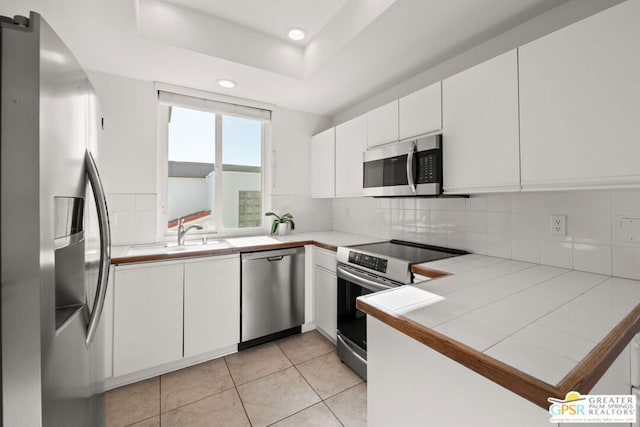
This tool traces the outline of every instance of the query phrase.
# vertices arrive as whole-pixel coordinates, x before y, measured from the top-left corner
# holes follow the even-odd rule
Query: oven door
[[[365,152],[363,167],[363,195],[376,197],[387,196],[393,196],[440,195],[442,190],[442,168],[441,135],[432,135],[417,139],[396,143]]]
[[[381,281],[362,271],[343,264],[337,264],[337,302],[338,356],[359,375],[366,380],[366,351],[367,347],[366,314],[356,308],[356,299],[361,296],[396,287]]]

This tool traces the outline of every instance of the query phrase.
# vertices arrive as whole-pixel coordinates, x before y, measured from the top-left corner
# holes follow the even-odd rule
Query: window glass
[[[262,125],[260,121],[227,116],[223,116],[222,125],[222,136],[223,180],[222,191],[223,199],[222,203],[224,228],[236,228],[257,227],[261,225],[262,218],[261,191]]]
[[[181,107],[168,107],[167,144],[168,171],[167,188],[167,229],[177,230],[180,218],[184,220],[185,226],[200,225],[206,230],[230,229],[260,227],[262,223],[262,143],[263,121],[242,118]],[[221,139],[217,142],[216,134]]]

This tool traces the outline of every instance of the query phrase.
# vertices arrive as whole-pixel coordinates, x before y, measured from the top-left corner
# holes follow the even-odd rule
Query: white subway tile
[[[431,224],[431,211],[427,210],[416,210],[416,225],[420,227],[427,228],[429,228]]]
[[[431,209],[434,210],[441,210],[446,211],[447,209],[447,199],[445,198],[433,198],[435,199],[431,199]]]
[[[493,212],[511,212],[511,194],[496,194],[487,196],[487,210]]]
[[[431,212],[431,228],[443,228],[443,229],[447,227],[447,211],[433,210]]]
[[[142,210],[140,211],[136,211],[134,217],[134,223],[136,229],[141,228],[149,228],[155,231],[156,227],[156,210]]]
[[[416,199],[416,209],[421,210],[430,210],[431,208],[431,199],[427,198],[420,198]]]
[[[110,214],[110,220],[112,227],[121,228],[135,228],[135,211],[115,211]]]
[[[538,238],[539,220],[539,215],[536,213],[512,213],[512,236],[518,238]]]
[[[573,224],[573,235],[574,241],[586,243],[611,243],[611,220],[609,215],[579,215],[577,214],[571,217],[571,221]]]
[[[121,211],[119,212],[128,211],[135,211],[135,194],[112,194],[113,202],[113,206],[110,208],[116,211]]]
[[[135,194],[135,207],[136,211],[143,210],[156,210],[156,194]]]
[[[156,241],[156,231],[154,227],[150,227],[136,227],[135,232],[135,238],[136,244],[152,243]]]
[[[479,196],[472,196],[466,200],[466,211],[487,211],[487,198],[481,195]]]
[[[620,190],[612,191],[611,198],[611,213],[615,215],[635,215],[640,216],[640,189],[634,189],[632,190]]]
[[[447,227],[452,229],[459,230],[464,230],[465,226],[465,211],[447,211]]]
[[[465,232],[456,230],[449,230],[448,237],[447,247],[455,249],[463,249],[466,247],[465,236]]]
[[[573,257],[572,244],[565,242],[540,240],[540,263],[547,265],[573,269]]]
[[[466,246],[466,250],[476,254],[488,255],[488,246],[487,235],[486,233],[466,232],[465,235]]]
[[[417,226],[415,236],[416,234],[416,238],[415,240],[417,243],[428,244],[430,243],[430,228],[418,227]]]
[[[377,209],[384,209],[388,210],[391,209],[391,199],[387,198],[377,198],[373,200],[375,200],[377,205]]]
[[[537,213],[539,212],[539,208],[538,193],[515,193],[511,195],[511,200],[512,204],[511,207],[512,212]]]
[[[489,256],[505,258],[511,258],[512,254],[511,251],[511,247],[512,241],[510,235],[487,234],[487,253]]]
[[[613,275],[615,276],[633,279],[640,280],[640,248],[613,246]]]
[[[403,200],[403,209],[408,210],[415,210],[416,208],[416,198],[406,198],[404,199]]]
[[[429,244],[443,247],[447,247],[449,242],[448,239],[448,234],[446,230],[437,230],[431,229],[429,240]]]
[[[611,275],[612,273],[612,247],[608,246],[580,243],[574,243],[574,269],[584,271],[600,274]]]
[[[487,233],[487,212],[471,211],[466,211],[465,226],[466,231],[482,233]]]
[[[511,226],[512,214],[509,212],[487,212],[487,232],[493,234],[507,235],[511,236]]]
[[[512,259],[517,260],[534,263],[540,263],[540,257],[539,242],[537,239],[513,238],[511,243],[512,251]]]
[[[450,198],[445,200],[447,200],[447,211],[464,211],[466,207],[466,203],[464,198]]]
[[[611,210],[611,191],[576,191],[572,193],[573,205],[573,213],[578,214],[610,214]]]
[[[404,209],[404,199],[398,198],[397,197],[395,198],[390,199],[391,209],[393,210]]]
[[[546,213],[554,215],[569,215],[572,211],[572,200],[568,192],[546,192],[539,195],[539,203],[540,213]]]

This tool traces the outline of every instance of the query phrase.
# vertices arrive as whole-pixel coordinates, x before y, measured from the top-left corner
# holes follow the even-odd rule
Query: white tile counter
[[[558,387],[613,330],[636,309],[640,301],[640,281],[630,280],[542,265],[472,254],[422,264],[413,268],[417,271],[437,270],[451,274],[433,280],[361,297],[358,308],[385,322],[380,313],[389,314],[386,323],[404,333],[402,323],[411,324],[410,330],[421,328],[432,337],[426,340],[412,336],[422,342],[441,337],[459,344],[470,353],[482,354],[554,387]],[[637,320],[632,326],[637,329]]]

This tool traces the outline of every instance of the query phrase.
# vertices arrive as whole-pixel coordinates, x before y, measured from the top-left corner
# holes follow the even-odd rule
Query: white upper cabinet
[[[398,128],[398,100],[389,103],[370,111],[366,114],[367,120],[367,146],[371,147],[387,143],[398,141],[399,137]]]
[[[399,99],[399,139],[401,140],[418,135],[429,133],[442,129],[442,116],[441,81],[424,88],[404,97]]]
[[[362,196],[363,186],[363,154],[367,147],[367,117],[363,115],[335,127],[335,190],[336,196]]]
[[[335,128],[331,128],[312,137],[311,142],[311,195],[315,198],[330,198],[335,196]],[[295,162],[295,159],[290,160]]]
[[[512,191],[520,190],[518,107],[518,60],[516,50],[512,50],[444,80],[442,84],[443,100],[443,180],[444,192],[448,194]]]
[[[519,48],[520,70],[520,96],[522,175],[522,189],[566,188],[589,188],[640,184],[640,80],[640,1],[633,0],[622,3]]]

